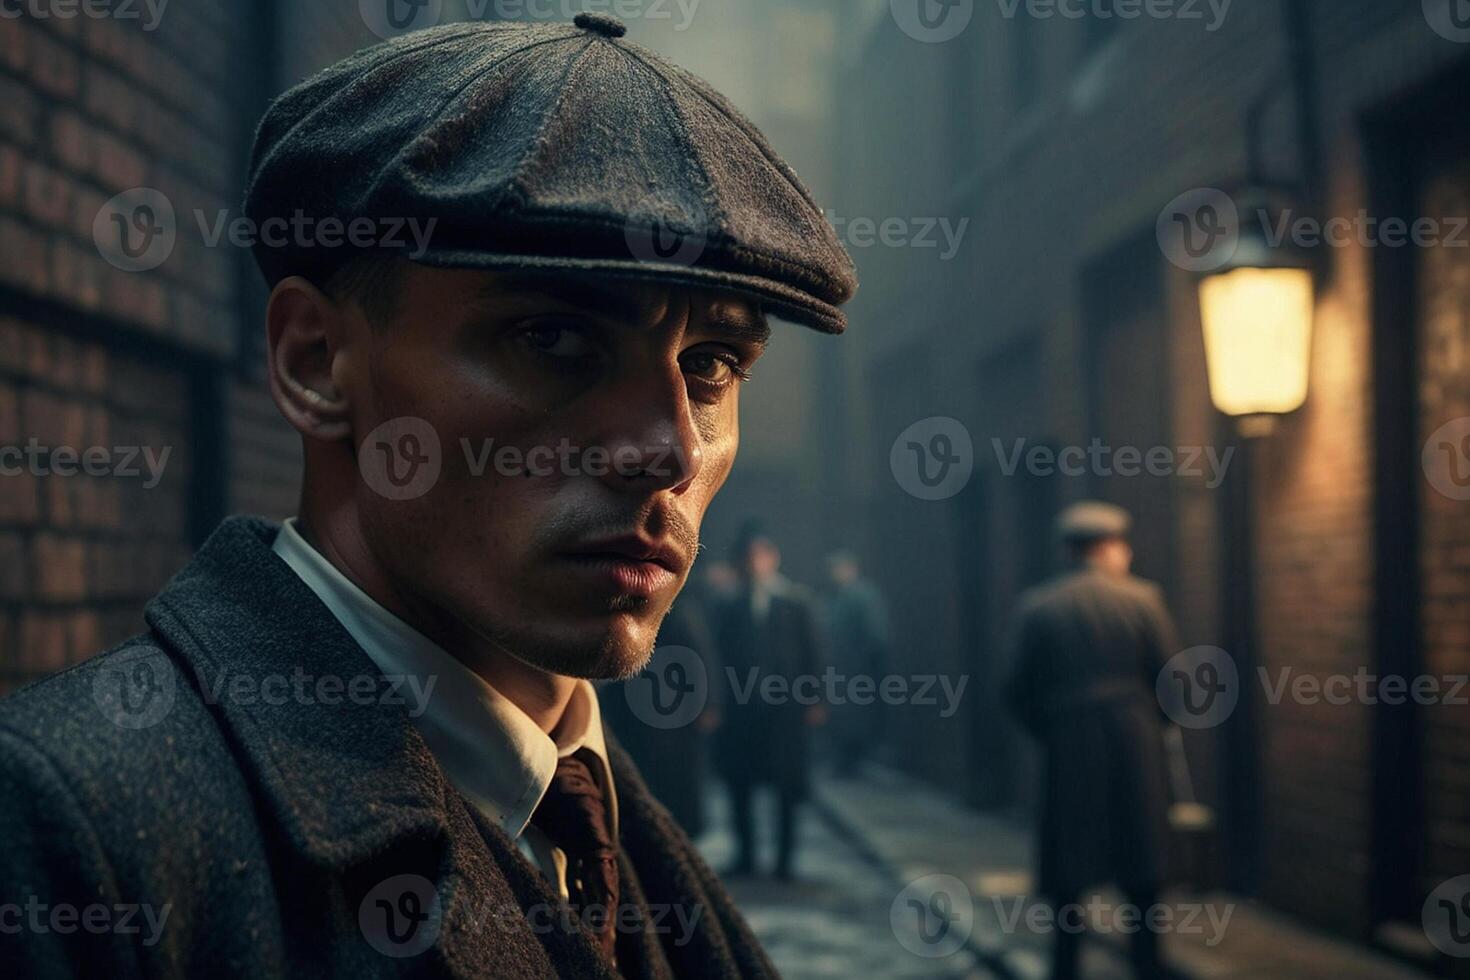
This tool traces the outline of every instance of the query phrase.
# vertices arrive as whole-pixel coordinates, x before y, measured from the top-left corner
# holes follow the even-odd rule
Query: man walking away
[[[1175,646],[1175,632],[1157,585],[1131,576],[1130,515],[1113,505],[1086,501],[1065,510],[1058,521],[1058,532],[1071,558],[1072,569],[1023,596],[1017,622],[1013,669],[1005,696],[1023,726],[1042,744],[1045,755],[1045,788],[1039,834],[1040,890],[1055,904],[1057,932],[1053,978],[1076,978],[1081,938],[1081,904],[1090,890],[1107,884],[1119,887],[1130,903],[1145,911],[1155,903],[1166,865],[1168,793],[1162,715],[1154,693],[1157,674]],[[1141,978],[1162,978],[1157,935],[1144,927],[1134,936],[1132,953],[1135,975]]]

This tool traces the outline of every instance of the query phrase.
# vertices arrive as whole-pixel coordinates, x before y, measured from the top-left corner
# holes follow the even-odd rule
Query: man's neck
[[[377,562],[353,523],[326,517],[309,518],[304,506],[296,527],[305,540],[335,568],[374,601],[443,648],[531,718],[549,736],[559,726],[579,682],[574,678],[555,674],[527,664],[447,616],[437,614],[397,587]]]

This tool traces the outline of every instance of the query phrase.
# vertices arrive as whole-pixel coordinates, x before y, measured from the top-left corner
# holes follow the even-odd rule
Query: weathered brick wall
[[[99,448],[170,453],[156,487],[139,463],[140,475],[34,474],[27,456],[0,475],[0,685],[10,687],[77,661],[141,629],[141,606],[180,565],[215,520],[233,510],[284,516],[294,508],[299,478],[299,443],[276,416],[263,385],[263,291],[248,256],[227,245],[210,247],[198,221],[238,215],[250,136],[266,100],[312,70],[370,40],[353,1],[337,0],[302,5],[191,0],[169,4],[158,24],[149,24],[142,3],[139,18],[92,17],[58,4],[51,15],[0,19],[0,447]],[[93,226],[113,195],[138,188],[156,188],[176,211],[175,239],[166,261],[151,271],[127,272],[105,259]]]
[[[1086,408],[1086,332],[1096,316],[1081,288],[1090,264],[1151,230],[1162,207],[1178,193],[1244,175],[1248,109],[1265,105],[1264,151],[1271,174],[1293,176],[1302,160],[1290,89],[1281,4],[1238,0],[1221,29],[1208,35],[1199,23],[1145,19],[1121,25],[1101,47],[1088,48],[1085,26],[1060,17],[1026,23],[1004,19],[997,4],[975,4],[974,21],[963,39],[928,46],[904,37],[889,19],[876,24],[850,77],[856,105],[846,127],[853,177],[837,205],[849,212],[903,213],[903,187],[928,186],[931,213],[973,221],[964,257],[939,277],[914,275],[912,254],[874,255],[855,309],[853,336],[878,335],[864,342],[872,402],[910,406],[915,418],[852,434],[878,485],[887,480],[886,454],[897,424],[944,410],[963,419],[975,435],[978,455],[1001,421],[976,389],[977,365],[1021,336],[1038,335],[1046,357],[1031,384],[1044,396],[1030,435],[1036,440],[1083,445],[1093,432]],[[1263,445],[1257,473],[1255,558],[1262,662],[1320,676],[1373,667],[1370,259],[1363,249],[1337,249],[1328,259],[1332,274],[1321,302],[1309,406]],[[1351,933],[1366,927],[1371,848],[1371,718],[1365,708],[1284,704],[1257,714],[1263,766],[1263,891],[1268,900]],[[1368,203],[1359,122],[1365,112],[1406,94],[1470,52],[1431,31],[1416,0],[1312,2],[1318,80],[1313,102],[1324,133],[1330,213],[1352,215]],[[1221,643],[1221,493],[1181,484],[1176,495],[1175,560],[1170,592],[1186,643]],[[1174,438],[1183,445],[1214,441],[1193,287],[1187,275],[1170,268],[1161,302],[1168,311]],[[1441,852],[1459,854],[1465,831],[1465,756],[1449,748],[1462,730],[1441,725],[1431,733],[1430,798]],[[1462,662],[1465,546],[1452,544],[1432,557],[1447,593],[1432,622],[1439,663]],[[952,129],[968,135],[974,164],[943,187],[930,187],[933,158],[913,149],[956,146]],[[971,84],[946,88],[932,84],[962,42],[976,46]],[[944,598],[914,590],[904,616],[915,625],[945,621]],[[890,356],[887,338],[944,352],[910,373]],[[1016,91],[1018,48],[1032,43],[1039,82],[1026,99]],[[883,145],[895,130],[869,124],[900,100],[913,104],[898,124],[901,149]],[[952,537],[929,561],[948,562],[972,543]],[[1062,489],[1063,497],[1088,490],[1085,479]],[[929,524],[948,519],[931,507]],[[973,643],[970,657],[992,655]]]

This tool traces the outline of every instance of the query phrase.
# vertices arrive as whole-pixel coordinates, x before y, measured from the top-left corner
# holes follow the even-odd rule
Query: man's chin
[[[630,614],[621,612],[598,618],[600,622],[575,626],[518,645],[520,658],[537,668],[561,675],[592,680],[622,680],[634,676],[646,666],[652,656],[658,630]]]

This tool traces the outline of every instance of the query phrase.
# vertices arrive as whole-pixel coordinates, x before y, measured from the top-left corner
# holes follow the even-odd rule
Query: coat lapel
[[[342,881],[374,884],[386,876],[414,875],[432,882],[443,914],[435,943],[420,956],[396,962],[405,969],[461,977],[545,977],[552,965],[530,930],[504,873],[505,854],[492,854],[464,811],[466,804],[446,778],[389,683],[320,600],[270,549],[277,527],[261,520],[237,518],[226,521],[144,612],[149,625],[181,663],[180,685],[193,684],[217,714],[264,814],[299,858]]]

